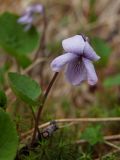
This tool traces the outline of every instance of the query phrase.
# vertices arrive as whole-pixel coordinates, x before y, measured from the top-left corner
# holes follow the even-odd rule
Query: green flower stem
[[[32,140],[31,144],[33,144],[35,140],[37,132],[37,129],[38,127],[41,114],[44,107],[44,105],[48,96],[49,93],[58,75],[58,72],[56,72],[53,77],[49,84],[47,89],[44,95],[43,94],[43,98],[38,110],[38,111],[35,121],[35,127],[33,133]]]

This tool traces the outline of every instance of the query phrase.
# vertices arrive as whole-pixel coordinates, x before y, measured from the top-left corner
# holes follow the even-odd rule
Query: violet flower
[[[44,12],[44,8],[43,5],[39,4],[36,4],[32,5],[28,7],[27,7],[22,16],[18,19],[18,23],[25,25],[25,31],[29,30],[32,26],[34,19],[35,14],[42,14]]]
[[[66,53],[62,54],[64,55],[59,56],[52,61],[51,66],[52,70],[56,72],[59,72],[66,64],[66,67],[65,74],[68,81],[73,85],[77,85],[81,84],[82,81],[87,80],[89,85],[94,85],[96,84],[98,80],[92,61],[96,61],[100,59],[100,58],[95,52],[88,42],[87,39],[88,38],[81,35],[76,35],[74,36],[69,38],[62,41],[62,45]]]

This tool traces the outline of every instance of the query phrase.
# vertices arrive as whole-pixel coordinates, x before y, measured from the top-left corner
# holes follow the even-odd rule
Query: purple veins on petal
[[[74,85],[78,85],[83,81],[87,79],[87,74],[85,66],[83,62],[82,63],[82,59],[81,61],[77,60],[76,61],[69,63],[66,68],[65,74],[67,79],[70,83]]]

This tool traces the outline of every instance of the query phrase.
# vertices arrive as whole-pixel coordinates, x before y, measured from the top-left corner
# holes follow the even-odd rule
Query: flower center
[[[81,64],[82,60],[82,57],[84,56],[80,55],[79,58],[79,62],[77,63]]]

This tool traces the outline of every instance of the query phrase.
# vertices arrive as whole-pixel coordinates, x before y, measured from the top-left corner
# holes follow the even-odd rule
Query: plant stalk
[[[43,96],[42,101],[39,107],[37,115],[35,121],[35,127],[33,133],[32,140],[31,144],[34,144],[35,138],[36,138],[37,130],[39,124],[39,120],[43,109],[44,107],[44,105],[48,96],[49,93],[57,77],[58,73],[59,72],[56,72],[53,77],[49,84],[47,89],[44,95]]]
[[[44,56],[45,42],[46,35],[47,25],[47,21],[45,9],[44,8],[43,21],[43,30],[40,42],[39,46],[35,54],[34,61],[38,58],[39,54],[40,50],[41,51],[43,56]]]

